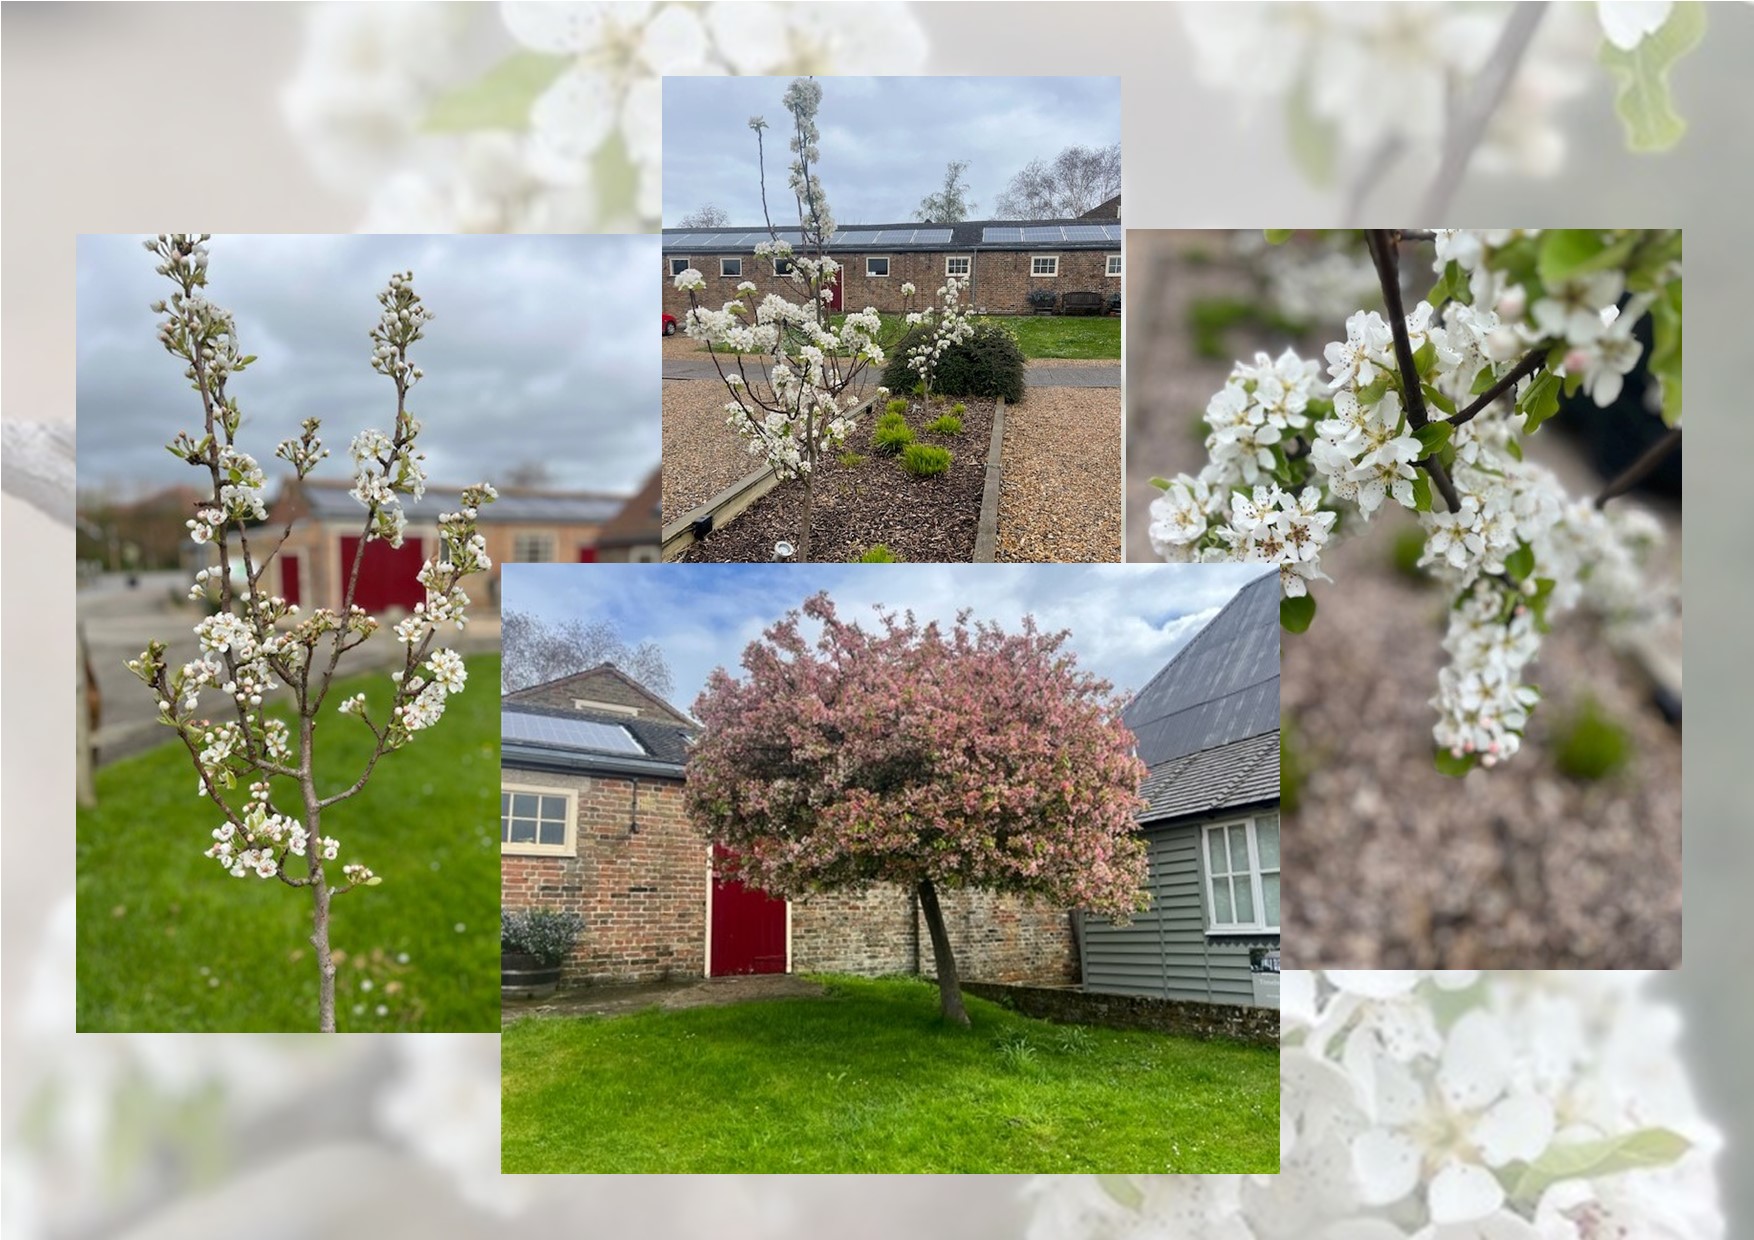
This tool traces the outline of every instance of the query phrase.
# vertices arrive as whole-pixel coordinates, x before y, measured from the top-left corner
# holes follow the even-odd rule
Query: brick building
[[[564,985],[772,972],[840,972],[869,975],[933,972],[930,942],[913,891],[889,884],[786,902],[711,875],[711,844],[683,812],[683,771],[696,725],[686,716],[607,664],[595,669],[507,695],[502,702],[502,905],[507,908],[541,907],[574,910],[586,918],[586,934],[563,972]],[[982,981],[1063,984],[1077,980],[1078,961],[1070,911],[981,892],[945,892],[941,902],[963,976]]]
[[[1003,315],[1035,313],[1034,295],[1057,312],[1070,308],[1080,295],[1094,294],[1118,312],[1122,265],[1122,229],[1115,200],[1113,217],[1022,221],[971,221],[955,224],[847,225],[833,235],[827,251],[843,268],[832,307],[899,312],[905,308],[900,285],[911,282],[918,290],[911,308],[922,308],[949,276],[967,281],[966,303],[981,313]],[[715,307],[730,299],[744,279],[756,284],[761,293],[775,292],[795,300],[796,289],[768,260],[755,258],[754,246],[770,238],[765,228],[676,229],[663,231],[663,309],[681,318],[688,308],[688,296],[674,287],[674,277],[688,267],[701,271],[706,281],[701,300]],[[802,243],[798,229],[779,229],[776,236],[795,245]]]

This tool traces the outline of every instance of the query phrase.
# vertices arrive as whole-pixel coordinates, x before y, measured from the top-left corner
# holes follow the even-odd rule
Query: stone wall
[[[981,981],[963,982],[965,992],[990,1000],[1023,1014],[1060,1023],[1097,1025],[1112,1028],[1140,1029],[1205,1038],[1224,1038],[1256,1045],[1278,1047],[1280,1042],[1280,1014],[1278,1009],[1143,997],[1087,993],[1079,989],[993,984]]]

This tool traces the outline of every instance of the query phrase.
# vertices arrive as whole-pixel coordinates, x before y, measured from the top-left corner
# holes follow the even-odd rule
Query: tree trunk
[[[933,948],[936,973],[940,991],[941,1015],[946,1021],[966,1027],[971,1024],[963,1003],[955,961],[933,883],[929,880],[921,880],[918,889],[921,907],[925,917]]]
[[[321,807],[312,772],[315,722],[308,714],[301,719],[301,761],[299,771],[301,788],[306,811],[308,877],[313,901],[311,942],[319,971],[319,1032],[335,1033],[335,966],[330,949],[329,924],[332,893],[326,884],[321,855]]]
[[[810,474],[806,475],[804,482],[805,489],[803,514],[796,563],[810,563],[814,489],[814,468]]]

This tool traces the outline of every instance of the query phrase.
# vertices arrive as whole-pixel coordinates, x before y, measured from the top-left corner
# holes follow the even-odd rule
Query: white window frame
[[[510,563],[554,563],[556,554],[556,538],[551,532],[533,531],[522,531],[514,534],[512,540],[512,552],[509,558]],[[545,559],[528,559],[523,557],[521,553],[523,541],[527,539],[532,540],[542,540],[546,548]]]
[[[1265,907],[1259,849],[1256,831],[1257,817],[1231,818],[1208,824],[1203,828],[1201,838],[1201,863],[1205,880],[1208,934],[1260,933],[1279,933],[1278,923],[1268,924],[1265,920]],[[1228,830],[1237,826],[1245,826],[1249,854],[1246,874],[1250,884],[1254,919],[1249,922],[1218,922],[1216,915],[1215,883],[1210,842],[1214,832],[1221,833],[1228,849]],[[1236,879],[1244,876],[1244,872],[1235,870],[1233,861],[1232,868],[1224,877],[1233,884]],[[1276,869],[1265,873],[1279,874],[1282,870]],[[1232,911],[1234,916],[1235,903],[1233,898]]]
[[[972,255],[947,255],[945,262],[945,274],[947,278],[967,278],[972,272]],[[952,263],[963,263],[963,270],[955,271],[950,268]]]
[[[868,255],[865,259],[865,277],[869,279],[879,278],[884,279],[890,278],[890,273],[892,269],[892,256],[874,256]],[[884,269],[882,273],[874,273],[871,268],[871,264],[878,261],[884,262]]]
[[[773,272],[776,277],[789,277],[795,269],[795,257],[777,256],[772,260]]]
[[[1031,278],[1057,278],[1059,273],[1059,255],[1031,255]],[[1045,271],[1038,269],[1038,264],[1042,263],[1051,264],[1051,268]]]
[[[565,799],[566,815],[564,842],[560,846],[539,843],[540,825],[538,825],[538,842],[511,842],[505,838],[505,815],[502,808],[502,855],[552,857],[568,857],[576,855],[578,832],[578,793],[576,789],[547,785],[533,785],[502,782],[502,795],[532,794]]]
[[[719,256],[721,278],[742,278],[742,257]],[[729,269],[728,264],[735,264],[735,270]]]
[[[670,276],[675,277],[690,267],[689,259],[685,257],[670,256],[669,260]]]
[[[1122,254],[1108,254],[1105,269],[1105,276],[1119,278],[1122,274]]]

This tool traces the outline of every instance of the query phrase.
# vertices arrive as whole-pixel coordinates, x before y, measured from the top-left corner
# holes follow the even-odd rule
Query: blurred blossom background
[[[1739,500],[1754,443],[1744,373],[1754,261],[1744,235],[1754,147],[1744,70],[1754,49],[1754,8],[1711,5],[1706,34],[1672,66],[1674,121],[1656,112],[1631,136],[1615,112],[1610,44],[1637,40],[1686,5],[722,4],[5,5],[0,53],[4,476],[3,861],[3,1224],[8,1239],[545,1235],[740,1236],[1004,1236],[1081,1234],[1025,1201],[1018,1179],[869,1179],[525,1180],[497,1176],[497,1040],[479,1035],[333,1039],[73,1035],[74,556],[67,481],[74,405],[74,240],[80,232],[425,230],[650,231],[658,219],[661,73],[1120,74],[1128,228],[1647,224],[1686,228],[1693,309],[1691,595],[1697,737],[1686,766],[1686,965],[1643,984],[1631,1012],[1679,1011],[1678,1060],[1706,1117],[1725,1134],[1716,1169],[1731,1235],[1754,1235],[1754,1073],[1744,1049],[1754,1037],[1753,950],[1735,912],[1754,853],[1742,781],[1749,679],[1741,641],[1754,592]],[[1715,1234],[1707,1207],[1692,1224],[1674,1236]]]

